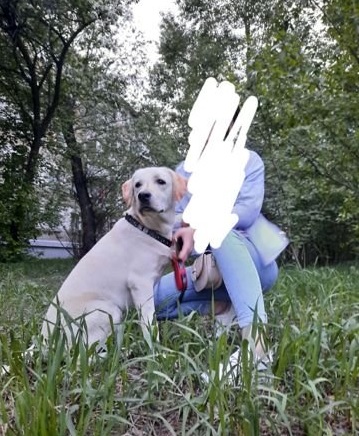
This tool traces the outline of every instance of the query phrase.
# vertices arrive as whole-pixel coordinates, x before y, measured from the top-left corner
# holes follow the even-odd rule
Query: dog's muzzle
[[[140,203],[140,213],[147,212],[153,212],[161,214],[166,210],[164,209],[158,209],[151,204],[152,194],[149,192],[142,192],[138,194],[138,198]]]
[[[138,194],[138,198],[141,204],[146,206],[150,205],[151,195],[152,197],[151,193],[147,192],[141,192]]]
[[[146,191],[147,192],[140,192],[138,195],[138,199],[140,203],[140,213],[149,212],[158,212],[151,204],[152,195],[151,193]]]

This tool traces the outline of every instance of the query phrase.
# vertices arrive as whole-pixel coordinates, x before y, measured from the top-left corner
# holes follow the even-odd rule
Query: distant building
[[[42,239],[41,237],[35,240],[30,240],[30,247],[27,252],[32,256],[40,258],[48,259],[55,258],[68,258],[73,257],[73,244],[69,241],[62,241],[51,239]]]

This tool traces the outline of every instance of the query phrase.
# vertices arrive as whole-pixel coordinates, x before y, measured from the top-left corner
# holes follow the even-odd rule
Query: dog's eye
[[[157,179],[157,183],[161,185],[165,185],[166,183],[167,182],[162,179]]]
[[[135,188],[140,188],[142,184],[140,183],[142,182],[136,182],[135,184]]]

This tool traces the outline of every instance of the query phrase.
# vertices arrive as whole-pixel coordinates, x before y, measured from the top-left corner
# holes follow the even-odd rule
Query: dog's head
[[[131,207],[142,216],[150,214],[163,214],[173,209],[175,201],[180,200],[185,193],[187,188],[187,183],[186,179],[179,175],[169,168],[163,167],[150,167],[136,170],[131,179],[127,180],[122,186],[122,195],[127,206]]]

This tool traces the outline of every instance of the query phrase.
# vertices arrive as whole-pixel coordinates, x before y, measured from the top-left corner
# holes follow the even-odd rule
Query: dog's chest
[[[129,270],[144,274],[148,274],[152,275],[161,274],[166,265],[169,263],[171,254],[171,248],[130,224],[126,220],[122,219],[116,224],[116,237],[118,249],[119,250],[123,265],[127,266]]]

